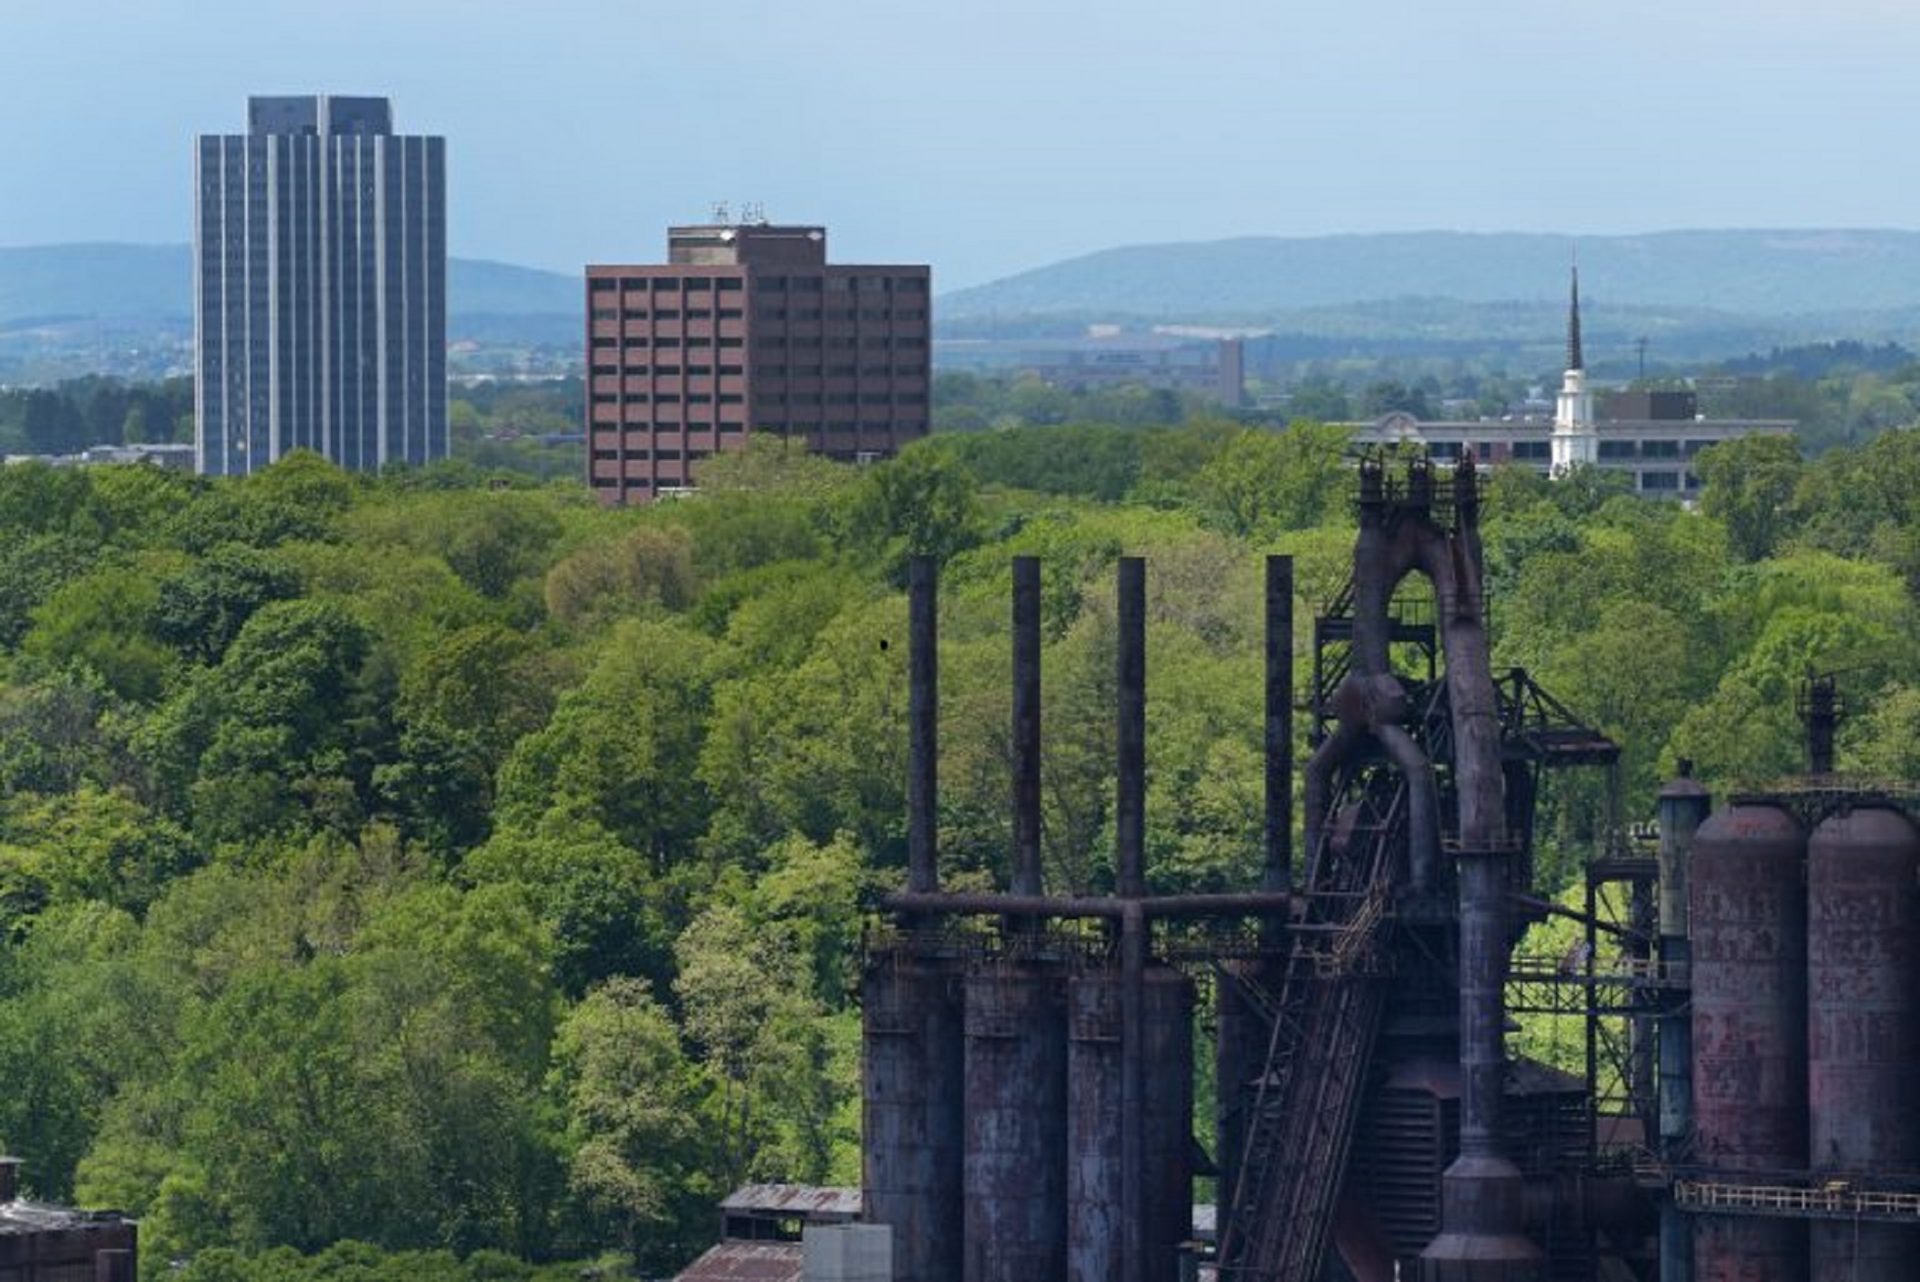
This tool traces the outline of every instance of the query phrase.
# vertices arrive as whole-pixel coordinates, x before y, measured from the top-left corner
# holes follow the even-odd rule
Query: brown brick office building
[[[746,223],[671,227],[666,265],[596,265],[587,267],[588,481],[604,503],[644,502],[690,485],[693,463],[715,452],[742,448],[749,432],[769,432],[802,441],[813,451],[850,462],[885,458],[928,431],[930,378],[930,272],[927,266],[828,265],[824,228]]]

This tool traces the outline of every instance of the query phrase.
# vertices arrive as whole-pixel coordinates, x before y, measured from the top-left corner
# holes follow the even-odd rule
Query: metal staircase
[[[1351,823],[1330,824],[1309,870],[1309,886],[1293,914],[1292,943],[1279,990],[1272,998],[1273,1032],[1251,1110],[1235,1194],[1223,1229],[1219,1273],[1222,1282],[1316,1282],[1344,1176],[1356,1118],[1386,994],[1383,930],[1395,883],[1399,852],[1405,849],[1406,788],[1392,772],[1371,772],[1342,790],[1357,800],[1358,817]]]

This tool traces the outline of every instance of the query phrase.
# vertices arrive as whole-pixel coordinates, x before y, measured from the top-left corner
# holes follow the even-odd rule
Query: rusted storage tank
[[[1067,1047],[1064,974],[1059,967],[1040,963],[1004,964],[967,976],[965,991],[964,1282],[1027,1282],[1064,1277],[1066,1266]]]
[[[1069,1282],[1110,1282],[1124,1276],[1121,1263],[1126,1229],[1124,1172],[1124,1054],[1123,979],[1117,971],[1104,970],[1075,977],[1069,990],[1067,1229]],[[1192,1235],[1192,984],[1179,972],[1156,966],[1144,972],[1142,987],[1140,1223],[1144,1282],[1178,1282],[1178,1247]]]
[[[1691,875],[1693,1102],[1696,1161],[1705,1168],[1734,1176],[1804,1169],[1807,1165],[1805,832],[1793,815],[1780,805],[1745,801],[1724,807],[1703,822],[1693,838]],[[1695,1220],[1695,1282],[1803,1282],[1807,1275],[1807,1232],[1803,1222],[1712,1215]]]
[[[1920,1165],[1920,935],[1920,833],[1906,815],[1891,805],[1860,805],[1827,818],[1812,833],[1808,850],[1809,1153],[1812,1171],[1831,1178],[1910,1176]],[[1920,1230],[1889,1224],[1815,1223],[1811,1228],[1812,1282],[1901,1282],[1920,1272]]]
[[[896,1275],[900,1282],[960,1282],[963,1247],[962,1191],[964,1108],[962,1020],[958,963],[901,953],[877,956],[863,975],[863,1215],[868,1221],[892,1226]]]

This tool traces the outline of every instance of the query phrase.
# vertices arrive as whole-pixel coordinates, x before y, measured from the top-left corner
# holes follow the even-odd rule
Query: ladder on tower
[[[1330,824],[1315,858],[1311,883],[1294,917],[1293,941],[1279,991],[1271,1002],[1274,1029],[1249,1115],[1239,1175],[1222,1232],[1218,1275],[1222,1282],[1317,1282],[1386,995],[1380,943],[1394,885],[1396,859],[1405,842],[1407,798],[1404,782],[1377,777],[1360,790],[1363,819],[1347,828]]]

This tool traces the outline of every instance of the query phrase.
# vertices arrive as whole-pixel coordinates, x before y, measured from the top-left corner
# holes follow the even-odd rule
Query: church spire
[[[1577,264],[1572,269],[1571,296],[1567,335],[1567,369],[1584,371],[1584,365],[1581,335],[1581,321]]]

